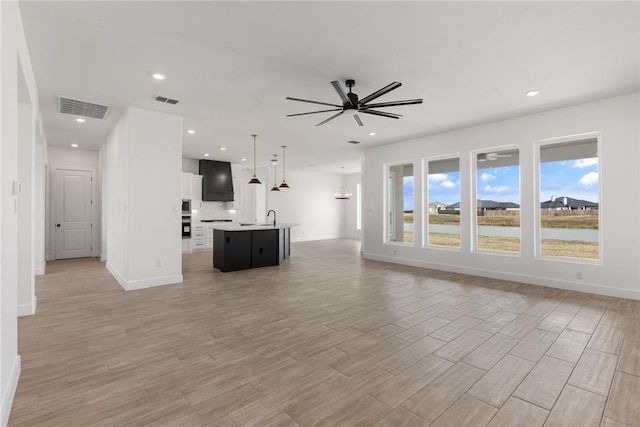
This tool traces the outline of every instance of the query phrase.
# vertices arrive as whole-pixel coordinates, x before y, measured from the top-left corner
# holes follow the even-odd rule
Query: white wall
[[[40,129],[39,122],[36,131],[34,186],[34,271],[35,275],[44,275],[46,266],[46,251],[45,247],[46,243],[46,189],[47,157],[46,159],[47,147],[43,140]]]
[[[19,239],[33,239],[33,168],[28,172],[19,170],[19,164],[28,163],[33,164],[32,133],[40,115],[38,107],[39,103],[34,77],[21,19],[18,2],[0,2],[0,124],[0,237],[0,319],[0,425],[6,425],[20,374],[20,359],[17,348],[18,284],[24,279],[24,275],[33,276],[33,269],[26,271],[18,267],[18,253],[25,248],[19,245]],[[25,203],[32,207],[25,227],[31,232],[25,233],[18,227],[18,206]],[[29,186],[23,194],[28,196],[12,195],[12,183],[26,178]],[[29,154],[20,163],[18,146],[24,139],[26,134]],[[26,103],[30,108],[19,114],[19,102]],[[18,126],[19,120],[28,126]]]
[[[18,228],[19,232],[18,247],[18,316],[33,315],[36,307],[35,290],[34,263],[34,193],[33,189],[34,183],[33,175],[35,171],[35,122],[32,112],[32,105],[27,102],[19,102],[18,107],[18,179],[20,183],[20,194],[18,200]],[[19,89],[27,90],[20,85]]]
[[[46,229],[47,241],[46,245],[47,251],[46,255],[48,260],[55,259],[55,231],[52,205],[51,198],[54,193],[53,184],[55,180],[53,179],[56,169],[67,169],[91,171],[93,179],[92,190],[92,195],[94,203],[92,207],[93,215],[93,220],[92,241],[93,251],[92,256],[98,255],[98,250],[101,246],[100,240],[101,236],[98,226],[102,219],[102,214],[98,200],[97,188],[101,179],[99,172],[99,152],[95,150],[88,150],[77,148],[53,146],[49,146],[47,151],[48,159],[48,182],[50,183],[46,205]]]
[[[343,237],[353,239],[360,239],[361,235],[361,230],[357,230],[357,196],[356,194],[357,186],[361,181],[361,173],[355,174],[346,174],[344,177],[344,183],[345,191],[352,194],[351,199],[346,200],[342,200],[343,208]]]
[[[109,136],[106,149],[106,163],[104,173],[104,189],[107,217],[107,267],[125,290],[131,290],[182,282],[181,233],[181,189],[182,121],[180,117],[133,108],[128,108]]]
[[[364,165],[364,256],[368,258],[548,286],[627,298],[640,299],[640,276],[638,266],[640,255],[640,227],[636,217],[640,207],[640,174],[637,162],[630,159],[640,159],[640,113],[638,93],[628,95],[445,133],[366,150]],[[383,164],[411,160],[414,166],[415,218],[422,218],[422,158],[456,153],[460,155],[461,200],[471,204],[471,155],[469,151],[516,143],[520,147],[521,175],[521,240],[522,250],[520,256],[479,253],[471,252],[471,233],[463,233],[461,251],[432,248],[422,248],[419,241],[410,246],[383,244]],[[601,181],[602,263],[541,259],[534,258],[534,163],[535,141],[555,137],[574,135],[594,131],[601,131],[600,165]],[[465,210],[461,217],[461,230],[470,230],[472,218],[470,210]],[[415,236],[422,236],[422,223],[415,222]],[[578,280],[578,272],[583,278]]]
[[[287,169],[286,173],[287,181],[291,188],[276,192],[268,191],[273,185],[273,168],[269,168],[268,177],[264,175],[259,176],[265,185],[267,203],[266,210],[274,209],[277,213],[277,223],[296,223],[300,225],[291,229],[291,241],[299,241],[318,240],[339,238],[343,236],[343,200],[334,200],[334,195],[341,187],[342,178],[340,174],[335,174],[296,169]]]

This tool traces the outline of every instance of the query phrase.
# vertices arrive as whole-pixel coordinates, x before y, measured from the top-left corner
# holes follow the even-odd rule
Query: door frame
[[[59,165],[51,165],[49,169],[50,197],[49,233],[50,237],[50,247],[48,248],[50,252],[50,260],[56,260],[56,220],[55,216],[56,200],[56,184],[55,175],[57,170],[66,170],[86,172],[91,172],[91,198],[92,202],[91,207],[91,219],[92,223],[91,232],[91,257],[96,257],[97,251],[96,226],[96,207],[97,203],[96,198],[96,170],[92,168],[86,168],[74,166],[67,167]]]

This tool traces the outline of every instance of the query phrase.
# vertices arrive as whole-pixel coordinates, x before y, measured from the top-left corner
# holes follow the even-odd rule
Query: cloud
[[[443,187],[448,188],[452,188],[456,186],[457,184],[454,182],[450,180],[446,180],[439,184]]]
[[[436,182],[446,181],[448,178],[447,174],[443,174],[437,173],[435,174],[430,174],[428,175],[428,179],[431,183],[431,181]]]
[[[598,165],[598,158],[587,158],[585,159],[580,159],[573,161],[572,166],[574,168],[580,168],[580,169]]]
[[[496,178],[496,176],[485,172],[481,174],[481,179],[482,181],[486,181],[491,180]]]
[[[582,177],[578,182],[584,186],[588,187],[595,184],[598,184],[598,172],[592,172],[594,171],[590,172],[589,172],[583,176]]]
[[[487,192],[498,193],[502,193],[509,190],[509,187],[507,186],[494,186],[488,185],[483,189]]]

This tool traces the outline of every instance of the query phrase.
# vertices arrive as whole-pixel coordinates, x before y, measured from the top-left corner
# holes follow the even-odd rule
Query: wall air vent
[[[359,141],[351,140],[349,141],[348,142],[348,143],[353,144],[360,144],[360,143]]]
[[[100,119],[104,119],[110,107],[108,106],[83,101],[59,96],[59,112],[76,116],[80,116]]]
[[[179,101],[177,100],[164,97],[160,96],[155,96],[154,99],[159,102],[165,103],[173,105],[177,104]]]

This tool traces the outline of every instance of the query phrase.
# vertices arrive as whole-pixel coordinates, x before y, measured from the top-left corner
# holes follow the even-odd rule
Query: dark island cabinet
[[[224,272],[278,265],[285,259],[289,257],[289,228],[283,229],[273,229],[238,231],[214,230],[214,237],[213,266]]]
[[[214,230],[214,248],[213,255],[214,267],[219,268],[222,272],[239,270],[251,268],[252,250],[252,237],[250,232],[238,231],[224,231]]]
[[[279,230],[276,229],[272,230],[251,231],[252,241],[251,266],[252,268],[278,265],[279,239],[278,240]]]

